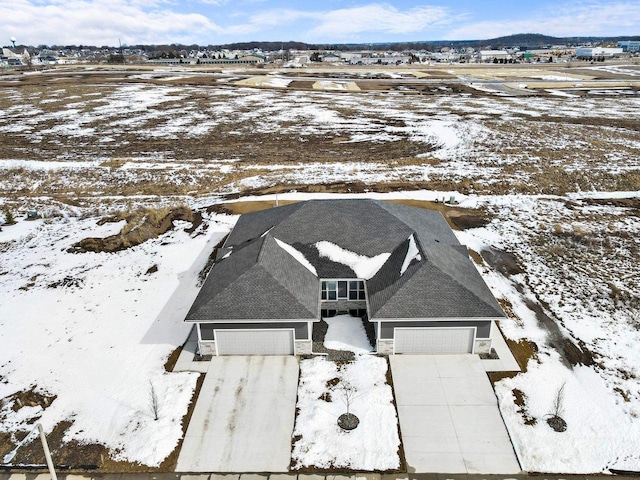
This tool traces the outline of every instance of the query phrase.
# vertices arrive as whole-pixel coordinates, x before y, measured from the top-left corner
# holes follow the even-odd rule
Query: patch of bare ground
[[[289,89],[300,90],[312,90],[313,88],[313,84],[316,83],[312,80],[306,81],[308,80],[293,80],[288,86]]]
[[[533,417],[531,417],[527,409],[526,404],[527,397],[525,393],[518,389],[513,389],[512,391],[514,398],[514,403],[519,407],[518,413],[520,413],[524,421],[525,425],[534,426],[538,421]]]
[[[519,113],[514,113],[514,116],[524,119],[533,124],[537,122],[550,123],[561,125],[580,125],[594,127],[608,127],[626,130],[633,132],[640,131],[640,122],[629,118],[618,118],[590,116],[563,117],[544,114],[537,116],[533,118],[525,114]]]
[[[150,239],[158,237],[173,228],[173,221],[180,220],[194,223],[195,219],[194,211],[184,206],[180,206],[173,209],[169,208],[155,209],[145,209],[132,213],[121,214],[101,220],[100,225],[109,222],[115,222],[126,220],[126,224],[118,234],[103,238],[86,238],[74,244],[68,251],[72,253],[101,252],[117,252],[140,244]]]
[[[335,182],[319,184],[285,183],[275,184],[271,186],[242,190],[244,191],[227,195],[227,199],[234,199],[246,196],[275,194],[293,191],[312,193],[353,193],[376,192],[381,193],[420,190],[451,191],[457,191],[463,194],[471,193],[470,188],[472,183],[469,178],[457,180],[436,179],[429,181],[421,181],[409,182],[392,180],[385,182],[366,183],[362,182]]]
[[[515,341],[503,336],[510,350],[520,367],[522,372],[526,372],[528,364],[530,360],[537,360],[538,347],[536,343],[523,339],[516,342]],[[488,372],[487,374],[492,384],[494,384],[505,378],[512,378],[520,372]]]
[[[438,211],[442,214],[449,224],[455,230],[462,230],[481,227],[488,225],[491,221],[493,217],[490,213],[483,209],[472,209],[453,206],[440,202],[409,200],[402,199],[400,200],[389,200],[390,202],[400,204]]]
[[[439,202],[404,199],[393,199],[389,202],[437,211],[443,215],[451,227],[456,230],[464,230],[470,228],[475,228],[485,226],[490,223],[493,217],[490,213],[483,209],[472,209],[453,206]],[[243,202],[230,202],[212,205],[208,210],[220,213],[238,215],[267,209],[275,207],[275,201],[245,201]],[[279,205],[285,205],[296,203],[296,201],[279,201]],[[271,189],[265,189],[260,192],[264,194],[275,193]],[[380,189],[375,189],[375,191],[380,191]]]
[[[46,395],[45,393],[36,391],[34,386],[30,390],[18,392],[8,397],[7,401],[13,402],[12,409],[15,413],[24,407],[34,407],[38,406],[45,410],[57,397],[54,395]]]
[[[604,205],[617,207],[629,209],[627,213],[631,215],[637,216],[640,212],[640,198],[636,197],[637,198],[609,198],[597,199],[587,198],[580,200],[584,203],[590,205]]]
[[[239,215],[269,209],[277,206],[275,200],[273,201],[250,201],[230,202],[210,205],[207,210],[210,212],[232,215]],[[282,206],[298,202],[289,200],[284,201],[278,201],[278,205]]]

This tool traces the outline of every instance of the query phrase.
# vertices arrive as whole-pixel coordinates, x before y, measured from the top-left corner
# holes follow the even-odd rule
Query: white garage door
[[[215,336],[217,352],[218,355],[289,355],[294,353],[294,330],[289,330],[279,329],[277,330],[215,330]]]
[[[395,341],[394,350],[396,354],[404,353],[423,354],[447,354],[472,353],[476,331],[476,327],[454,327],[450,328],[394,328],[394,337]]]

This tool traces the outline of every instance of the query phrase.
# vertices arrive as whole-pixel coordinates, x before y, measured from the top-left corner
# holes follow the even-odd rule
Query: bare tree
[[[355,399],[357,390],[351,383],[345,380],[340,383],[340,391],[347,410],[346,413],[350,415],[350,406],[354,399]]]
[[[566,382],[563,382],[556,392],[552,406],[552,411],[547,416],[547,423],[555,432],[564,432],[567,428],[567,423],[561,416],[564,412],[564,393]]]
[[[564,381],[557,391],[553,402],[551,416],[556,417],[561,417],[564,412],[564,391],[566,384]]]
[[[149,382],[150,387],[149,398],[149,407],[154,417],[154,419],[156,422],[159,418],[159,404],[158,397],[153,384],[150,380]]]

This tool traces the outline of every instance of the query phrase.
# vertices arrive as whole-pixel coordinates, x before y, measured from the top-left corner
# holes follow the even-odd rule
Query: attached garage
[[[473,353],[474,343],[476,335],[476,327],[450,327],[446,328],[394,328],[394,354],[450,354]]]
[[[294,354],[294,329],[266,329],[264,330],[215,330],[215,339],[217,354],[220,355],[290,355]]]

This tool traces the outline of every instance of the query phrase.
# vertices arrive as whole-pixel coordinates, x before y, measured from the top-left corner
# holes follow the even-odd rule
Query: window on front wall
[[[337,281],[322,281],[322,287],[321,300],[337,300]]]
[[[364,283],[363,281],[349,281],[349,300],[365,300],[365,296]]]
[[[364,282],[357,280],[329,280],[321,282],[321,299],[330,301],[342,299],[357,300],[365,300]]]

